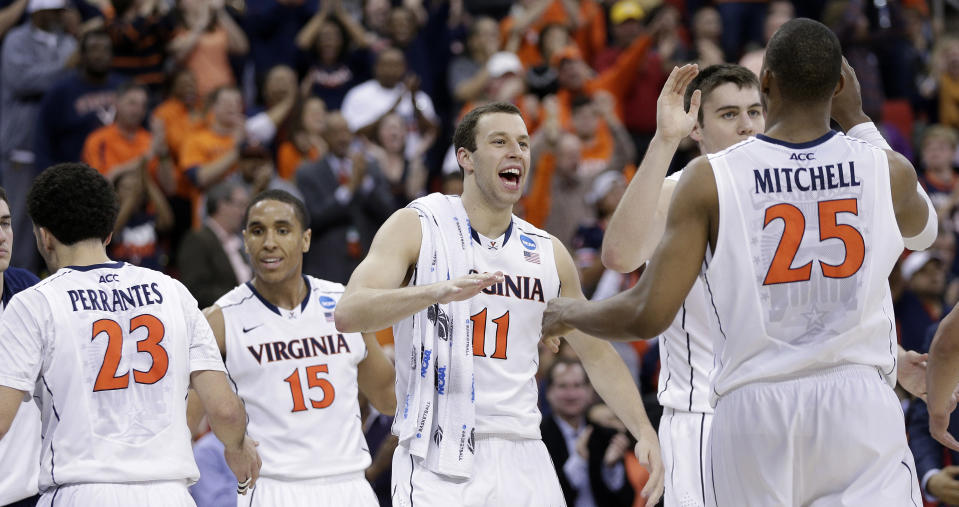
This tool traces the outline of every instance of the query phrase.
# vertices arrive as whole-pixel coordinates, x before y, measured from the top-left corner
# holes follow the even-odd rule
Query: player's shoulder
[[[757,147],[762,145],[756,136],[751,136],[743,140],[724,149],[717,152],[698,157],[689,163],[686,167],[688,169],[698,160],[703,159],[709,161],[728,157],[745,149]]]
[[[220,297],[214,304],[223,311],[231,311],[237,308],[242,307],[244,303],[251,300],[255,297],[255,293],[250,287],[248,283],[244,283],[235,287],[225,294]]]
[[[535,226],[523,219],[514,215],[512,218],[514,232],[525,248],[529,249],[536,246],[540,243],[550,243],[553,237],[551,234],[544,230]]]
[[[334,294],[338,295],[343,293],[345,289],[345,285],[341,283],[331,281],[314,277],[310,275],[304,275],[310,287],[310,289],[313,293]]]

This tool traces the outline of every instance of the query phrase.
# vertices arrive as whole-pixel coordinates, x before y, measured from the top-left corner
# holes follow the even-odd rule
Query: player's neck
[[[492,206],[480,196],[476,190],[472,192],[464,188],[462,200],[471,227],[480,234],[489,238],[497,238],[506,232],[512,219],[512,206],[501,208]]]
[[[102,242],[96,239],[90,239],[81,241],[69,246],[60,244],[54,247],[55,254],[56,268],[59,269],[68,266],[87,266],[107,263],[112,262],[106,253],[105,247]]]
[[[767,115],[765,135],[778,140],[793,143],[803,143],[817,139],[830,131],[829,107],[793,107],[785,108],[781,107],[776,110],[770,110]]]
[[[295,308],[301,304],[305,297],[308,289],[304,280],[301,272],[297,272],[296,276],[278,283],[269,283],[255,276],[252,283],[258,293],[269,302],[279,308],[287,310]]]

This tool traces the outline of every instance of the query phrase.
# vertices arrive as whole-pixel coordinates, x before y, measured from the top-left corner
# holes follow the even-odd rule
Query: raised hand
[[[862,108],[861,89],[855,71],[843,56],[841,76],[843,81],[843,86],[839,93],[833,96],[830,116],[846,131],[858,124],[870,121],[869,117],[865,114]]]
[[[687,136],[691,131],[697,122],[701,99],[701,91],[697,90],[693,92],[690,102],[689,111],[686,111],[684,101],[686,90],[689,84],[698,74],[698,66],[694,64],[688,64],[681,67],[673,68],[663,88],[657,101],[657,134],[665,139],[678,141]]]

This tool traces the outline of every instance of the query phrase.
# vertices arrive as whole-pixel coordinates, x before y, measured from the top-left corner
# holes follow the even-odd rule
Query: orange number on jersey
[[[821,241],[832,238],[840,239],[844,245],[845,251],[845,259],[840,265],[831,265],[820,261],[824,276],[832,278],[845,278],[853,275],[860,269],[864,261],[865,253],[864,239],[858,230],[850,225],[837,223],[837,214],[843,212],[858,215],[858,204],[856,199],[841,199],[837,200],[819,202],[819,215],[820,237]]]
[[[335,398],[335,391],[332,384],[329,380],[318,377],[320,373],[328,373],[328,364],[308,366],[306,369],[308,388],[318,387],[322,389],[323,393],[323,398],[319,401],[310,399],[311,406],[316,409],[326,408],[332,404]],[[307,411],[298,368],[290,375],[284,381],[290,384],[291,393],[293,400],[293,407],[292,412]]]
[[[152,361],[151,368],[145,372],[134,369],[134,382],[142,384],[154,384],[164,377],[167,371],[169,360],[167,352],[160,344],[165,335],[165,329],[162,322],[156,317],[145,313],[130,320],[130,333],[141,327],[147,327],[147,337],[137,342],[137,351],[150,353]],[[121,327],[115,320],[102,319],[93,323],[92,340],[102,333],[106,333],[108,340],[106,352],[94,386],[93,392],[109,390],[124,389],[129,386],[129,371],[120,376],[116,376],[122,356],[123,334]]]
[[[838,213],[847,212],[858,216],[858,205],[854,198],[818,202],[820,241],[836,238],[842,241],[845,249],[845,258],[838,266],[819,261],[824,276],[830,278],[845,278],[853,275],[860,269],[864,261],[865,253],[864,239],[859,231],[851,225],[838,223],[837,218]],[[805,229],[805,218],[800,209],[791,204],[781,203],[766,209],[764,227],[777,218],[784,219],[784,232],[764,280],[764,285],[805,281],[810,280],[812,260],[799,268],[791,268],[792,263],[799,248]]]
[[[107,319],[102,319],[94,322],[91,340],[95,340],[100,333],[106,333],[108,340],[106,352],[94,386],[93,392],[111,390],[128,388],[129,372],[117,377],[116,375],[122,355],[122,329],[117,322]]]
[[[782,203],[766,209],[764,224],[764,228],[772,221],[778,218],[782,219],[784,223],[784,231],[764,281],[764,285],[795,282],[809,280],[811,273],[811,261],[802,267],[792,269],[791,265],[798,250],[802,239],[805,227],[805,218],[800,209],[790,204]]]
[[[474,356],[486,357],[485,348],[485,339],[487,308],[470,317],[473,324],[473,348]],[[509,326],[509,311],[492,321],[496,324],[496,341],[494,353],[489,357],[499,359],[507,359],[506,351],[507,345],[507,338]]]

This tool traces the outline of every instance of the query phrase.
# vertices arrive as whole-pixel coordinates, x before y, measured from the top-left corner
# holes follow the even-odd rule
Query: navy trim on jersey
[[[258,299],[269,309],[278,315],[283,316],[279,308],[264,298],[255,288],[251,280],[245,284]],[[308,290],[306,295],[300,306],[302,312],[305,310],[312,294],[312,287],[306,275],[301,275],[305,284],[306,284]]]
[[[690,369],[690,383],[689,406],[688,411],[692,412],[694,388],[694,370],[691,359],[691,352],[690,335],[688,331],[685,327],[686,317],[686,312],[685,301],[683,304],[683,309],[682,328],[686,335],[687,355],[687,363]]]
[[[704,426],[706,414],[704,412],[701,417],[700,438],[699,442],[700,458],[699,463],[700,465],[699,470],[701,482],[701,489],[702,495],[703,505],[706,505],[705,481],[704,472],[703,439],[704,441]]]
[[[912,500],[914,506],[918,507],[914,500],[912,492],[913,490],[913,483],[916,482],[916,476],[914,476],[912,470],[905,461],[901,461],[901,463],[907,470],[909,476],[910,492],[910,497]]]
[[[509,224],[505,232],[503,243],[501,244],[505,246],[510,239],[513,227],[513,220],[511,219]],[[482,244],[482,242],[477,231],[470,226],[470,232],[472,239],[476,241],[477,243]]]
[[[802,143],[793,143],[777,139],[761,134],[756,134],[756,137],[761,140],[766,142],[786,147],[792,149],[808,149],[819,145],[827,141],[838,133],[834,130],[831,130],[822,136],[814,140]]]
[[[887,312],[885,307],[883,307],[883,312],[886,317],[890,323],[890,328],[889,337],[890,341],[889,346],[890,354],[893,359],[893,364],[892,369],[888,372],[884,372],[885,375],[891,375],[893,371],[896,371],[898,359],[898,354],[893,351],[894,336],[896,338],[894,322],[889,316]]]
[[[83,266],[66,266],[66,268],[74,270],[83,272],[90,271],[97,269],[118,269],[123,268],[124,262],[120,261],[115,262],[95,264]]]
[[[50,440],[51,462],[51,482],[58,487],[60,486],[55,479],[55,456],[53,444],[53,439],[52,435]],[[61,421],[58,412],[55,407],[55,401],[51,390],[43,375],[40,376],[45,388],[49,394],[51,399],[51,407],[58,422]],[[54,497],[55,499],[56,492],[55,491]],[[51,507],[52,507],[52,500],[51,502]]]
[[[413,458],[412,454],[410,454],[411,465],[411,469],[409,481],[410,485],[410,506],[413,507],[413,474],[415,470],[415,461]]]

